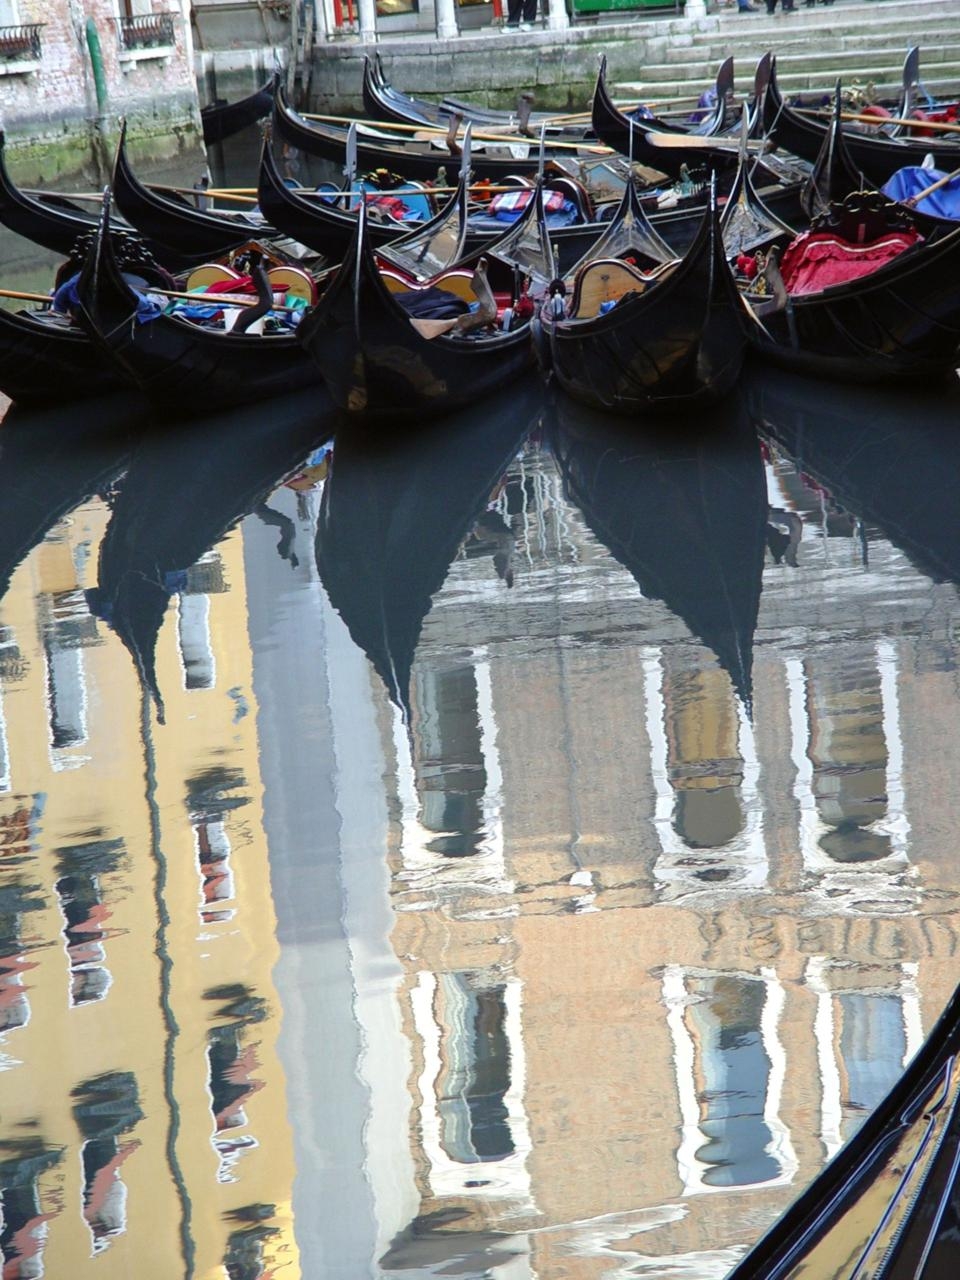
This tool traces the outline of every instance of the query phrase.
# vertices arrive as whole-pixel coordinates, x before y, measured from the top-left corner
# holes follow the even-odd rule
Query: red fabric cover
[[[235,278],[212,282],[203,289],[203,293],[255,294],[256,290],[252,278],[248,275],[239,275]]]
[[[913,229],[892,232],[866,244],[855,244],[842,240],[834,234],[826,232],[806,232],[797,237],[785,250],[780,265],[782,278],[789,294],[796,296],[818,292],[830,286],[867,276],[922,239]]]
[[[368,193],[364,196],[367,204],[374,207],[398,221],[402,221],[409,213],[409,209],[398,196],[381,195]]]
[[[882,119],[891,117],[892,113],[889,109],[879,104],[868,104],[861,109],[860,114],[875,117]]]
[[[739,254],[736,259],[736,270],[748,280],[753,280],[757,273],[757,263],[754,256],[746,254]]]

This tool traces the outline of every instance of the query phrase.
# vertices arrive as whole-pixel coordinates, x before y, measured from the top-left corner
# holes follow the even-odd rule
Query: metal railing
[[[0,26],[0,61],[7,62],[26,60],[40,61],[42,55],[41,34],[44,24]]]
[[[174,25],[174,13],[167,12],[141,15],[129,17],[123,16],[116,19],[119,45],[122,52],[130,52],[143,49],[165,46],[173,46],[175,42]]]

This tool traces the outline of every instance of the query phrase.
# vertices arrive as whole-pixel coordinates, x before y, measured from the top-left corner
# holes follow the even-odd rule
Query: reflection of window
[[[210,613],[210,602],[208,596],[201,594],[182,594],[179,599],[178,618],[178,640],[186,690],[213,688],[215,683],[215,661],[211,639],[209,619]]]
[[[13,1280],[30,1280],[44,1275],[43,1253],[47,1238],[49,1220],[59,1212],[59,1205],[50,1204],[46,1213],[41,1203],[39,1180],[44,1173],[62,1160],[62,1152],[44,1148],[39,1141],[34,1140],[27,1143],[7,1143],[7,1154],[0,1164],[0,1274]]]
[[[483,830],[483,799],[486,783],[478,710],[477,685],[473,667],[465,666],[447,670],[424,670],[417,674],[418,737],[417,768],[423,827],[435,834],[427,846],[430,851],[454,858],[477,853]]]
[[[509,1197],[519,1206],[529,1202],[529,1179],[524,1162],[531,1147],[523,1101],[525,1066],[520,1007],[521,985],[516,981],[492,982],[482,973],[463,972],[439,974],[421,973],[411,998],[415,1025],[422,1053],[423,1069],[419,1082],[421,1102],[420,1128],[432,1192],[437,1195]]]
[[[398,14],[415,13],[419,11],[419,0],[376,0],[376,12],[378,17],[385,17]]]
[[[806,981],[817,997],[815,1035],[821,1078],[821,1136],[827,1156],[831,1156],[851,1137],[894,1084],[923,1039],[913,965],[878,966],[827,960],[823,957],[812,957],[807,966]]]
[[[787,1182],[797,1167],[788,1135],[778,1115],[785,1063],[776,1028],[784,992],[772,975],[690,973],[671,966],[664,976],[664,996],[674,1042],[683,1129],[678,1163],[686,1194]]]
[[[114,1237],[125,1232],[127,1221],[127,1189],[120,1176],[120,1166],[140,1145],[138,1140],[120,1142],[121,1136],[135,1127],[143,1117],[139,1104],[137,1082],[131,1072],[112,1072],[86,1081],[75,1088],[71,1096],[76,1099],[72,1112],[84,1139],[81,1151],[83,1178],[83,1215],[91,1233],[94,1254],[108,1247]]]
[[[881,640],[873,650],[838,650],[812,664],[792,657],[784,663],[789,700],[791,756],[795,771],[793,791],[798,811],[800,849],[805,870],[817,878],[811,889],[830,901],[832,909],[859,909],[861,902],[872,912],[880,900],[904,910],[916,902],[916,888],[909,878],[909,825],[903,781],[903,745],[900,727],[897,654],[894,644]]]
[[[467,974],[441,974],[440,984],[444,1005],[446,1030],[442,1050],[446,1062],[438,1086],[442,1146],[451,1159],[461,1162],[496,1160],[512,1153],[514,1149],[504,1100],[510,1085],[510,1052],[506,1032],[505,985],[475,990]]]
[[[97,640],[95,623],[88,613],[84,597],[77,591],[55,592],[44,598],[43,646],[46,660],[48,708],[51,744],[56,749],[74,746],[86,741],[86,690],[82,648]]]
[[[107,923],[111,913],[105,902],[101,886],[101,876],[116,872],[124,848],[121,840],[100,840],[84,845],[61,848],[57,852],[58,878],[54,887],[65,924],[63,931],[70,969],[70,1004],[76,1006],[103,999],[111,986],[112,977],[105,963],[106,953],[104,943],[108,936]]]
[[[254,1074],[259,1065],[256,1043],[249,1037],[249,1028],[267,1018],[268,1010],[265,1001],[244,984],[234,984],[210,989],[204,993],[204,999],[218,1003],[217,1023],[207,1031],[208,1090],[213,1121],[212,1144],[219,1158],[218,1182],[234,1181],[233,1167],[242,1153],[258,1145],[253,1134],[235,1132],[248,1126],[244,1103],[264,1085]]]
[[[720,668],[691,669],[674,661],[657,647],[643,649],[646,724],[651,746],[651,769],[656,798],[654,823],[661,848],[654,870],[662,896],[677,900],[683,895],[745,890],[765,886],[769,873],[758,788],[760,771],[750,720],[734,692],[728,676]]]

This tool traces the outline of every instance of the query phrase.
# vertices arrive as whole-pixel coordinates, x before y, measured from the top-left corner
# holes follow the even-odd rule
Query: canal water
[[[958,698],[960,393],[899,396],[750,369],[738,394],[708,416],[663,427],[592,416],[527,381],[446,422],[372,436],[342,422],[317,390],[231,412],[197,404],[179,421],[123,396],[48,411],[7,410],[0,433],[0,1241],[4,1277],[236,1280],[348,1280],[454,1276],[475,1280],[719,1280],[841,1147],[900,1074],[960,980],[954,787],[960,768]]]

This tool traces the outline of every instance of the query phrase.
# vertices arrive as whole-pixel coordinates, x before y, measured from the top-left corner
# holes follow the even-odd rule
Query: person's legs
[[[521,20],[521,11],[525,0],[508,0],[507,7],[507,26],[515,28],[518,26]]]
[[[538,0],[523,0],[522,7],[522,23],[533,25],[537,18]]]

